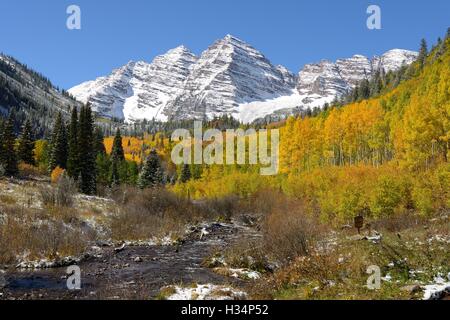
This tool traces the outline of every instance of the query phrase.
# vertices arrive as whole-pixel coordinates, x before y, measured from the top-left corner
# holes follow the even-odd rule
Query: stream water
[[[246,282],[237,278],[227,277],[215,273],[210,269],[202,266],[202,262],[214,252],[222,250],[240,241],[249,241],[257,239],[261,235],[255,230],[235,223],[229,224],[214,223],[206,227],[207,234],[201,235],[195,232],[181,244],[174,246],[126,246],[122,251],[117,252],[111,247],[102,247],[99,255],[78,263],[81,270],[81,290],[67,290],[67,268],[58,268],[38,270],[16,271],[10,271],[5,274],[6,286],[0,290],[3,294],[0,299],[151,299],[156,297],[162,287],[169,285],[211,284],[232,286],[236,288],[245,289]]]

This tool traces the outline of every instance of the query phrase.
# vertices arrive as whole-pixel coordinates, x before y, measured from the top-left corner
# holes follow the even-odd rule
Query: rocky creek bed
[[[222,286],[228,288],[235,288],[244,292],[248,281],[233,277],[223,276],[202,265],[203,261],[218,250],[222,250],[240,241],[248,241],[261,236],[255,229],[236,223],[213,223],[193,228],[184,240],[174,245],[124,245],[118,248],[114,246],[104,246],[97,248],[97,255],[91,255],[77,264],[81,271],[81,290],[67,290],[67,267],[19,270],[10,268],[3,274],[4,282],[0,291],[0,299],[151,299],[155,299],[160,293],[161,288],[168,286],[192,286],[192,284]]]

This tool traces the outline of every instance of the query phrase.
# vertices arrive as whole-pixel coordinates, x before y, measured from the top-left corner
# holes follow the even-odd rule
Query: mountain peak
[[[230,34],[228,34],[222,39],[228,41],[232,41],[245,42],[243,41],[237,37],[234,36]]]
[[[91,102],[95,110],[104,115],[118,117],[129,121],[154,119],[164,121],[170,120],[201,119],[227,114],[244,121],[251,121],[272,114],[278,110],[289,110],[311,107],[320,107],[325,103],[345,94],[362,80],[371,78],[376,70],[383,68],[387,71],[399,69],[404,63],[411,63],[416,58],[417,53],[400,49],[393,49],[378,57],[371,59],[358,54],[348,58],[335,61],[323,60],[317,63],[309,64],[296,76],[283,66],[274,65],[260,52],[249,44],[229,33],[223,38],[217,40],[198,57],[182,44],[155,58],[151,63],[130,61],[127,65],[114,71],[111,75],[87,82],[68,91],[83,102]]]
[[[192,54],[192,53],[185,45],[181,45],[177,47],[169,50],[170,51],[167,51],[166,55],[171,54]]]

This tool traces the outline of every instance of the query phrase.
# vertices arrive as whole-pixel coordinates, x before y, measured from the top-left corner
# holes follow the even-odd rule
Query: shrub
[[[41,175],[42,173],[40,169],[32,165],[21,162],[18,167],[19,167],[19,171],[21,176],[27,178],[36,177]]]
[[[157,188],[141,190],[133,187],[123,187],[114,191],[113,198],[118,205],[118,209],[115,215],[111,219],[111,230],[113,239],[142,240],[147,240],[154,237],[160,236],[164,236],[170,233],[175,236],[177,233],[184,232],[185,224],[196,220],[200,215],[189,201],[170,192],[163,188]]]
[[[316,218],[305,213],[304,206],[300,201],[293,201],[285,198],[285,201],[274,209],[273,212],[266,216],[263,226],[264,246],[268,253],[280,262],[287,262],[299,256],[308,255],[316,240],[320,238],[323,233],[322,227]]]
[[[2,218],[0,221],[0,264],[9,264],[18,262],[19,257],[27,253],[27,259],[34,260],[45,258],[53,259],[64,256],[76,256],[81,254],[85,250],[88,243],[93,238],[89,235],[81,230],[80,225],[74,224],[68,227],[66,223],[75,222],[72,220],[64,219],[60,220],[46,209],[40,210],[12,207],[0,207],[0,213],[2,213]],[[66,215],[66,210],[58,210],[59,214]],[[39,223],[36,222],[38,217]]]
[[[50,187],[44,187],[40,189],[41,197],[44,205],[51,206],[70,207],[73,203],[73,197],[76,192],[76,186],[73,180],[72,180],[63,173],[57,181],[56,186]]]
[[[218,198],[208,199],[202,202],[200,206],[200,210],[205,211],[203,212],[209,216],[213,216],[227,220],[230,220],[232,216],[240,211],[240,198],[234,195],[228,195],[230,196],[225,196]]]
[[[377,185],[375,188],[370,208],[373,215],[377,218],[387,217],[393,215],[395,211],[401,204],[404,199],[404,195],[401,184],[394,177],[386,176],[382,176],[379,180]]]
[[[55,184],[56,183],[58,182],[61,176],[66,171],[58,166],[52,171],[51,176],[51,182]]]

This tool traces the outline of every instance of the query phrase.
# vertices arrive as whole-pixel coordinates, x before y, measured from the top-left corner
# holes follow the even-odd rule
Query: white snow
[[[424,286],[424,294],[423,299],[426,300],[432,300],[439,299],[441,296],[445,291],[450,292],[450,272],[447,277],[447,281],[441,276],[439,276],[435,277],[434,282],[433,284],[427,285]]]
[[[232,277],[236,278],[247,279],[256,280],[261,278],[261,274],[259,272],[247,269],[239,268],[241,269],[230,268],[229,271],[230,272]]]
[[[270,115],[275,112],[287,114],[295,108],[308,108],[321,107],[346,93],[363,79],[370,79],[376,70],[383,68],[387,71],[395,70],[414,61],[417,56],[416,52],[398,49],[391,50],[379,57],[368,58],[360,54],[346,59],[340,59],[335,62],[324,60],[318,63],[306,65],[296,76],[283,66],[274,66],[262,53],[238,38],[228,35],[213,44],[198,57],[183,46],[170,50],[165,54],[156,57],[151,63],[131,61],[124,66],[113,71],[111,75],[83,83],[69,90],[71,94],[84,103],[89,101],[97,112],[105,116],[121,118],[128,122],[154,119],[165,122],[170,118],[177,120],[210,118],[227,114],[245,123]]]
[[[228,287],[209,284],[204,285],[198,285],[191,288],[175,287],[176,293],[168,297],[167,296],[167,300],[242,300],[247,297],[247,293]]]
[[[335,96],[333,95],[325,97],[322,97],[318,95],[300,95],[296,90],[292,90],[291,95],[279,97],[262,101],[258,101],[240,104],[235,113],[232,114],[234,118],[245,123],[250,123],[257,119],[262,118],[277,111],[286,109],[293,109],[299,107],[308,107],[312,108],[317,107],[323,107],[324,104],[332,102]],[[302,101],[306,98],[313,100],[310,104],[306,104]]]

